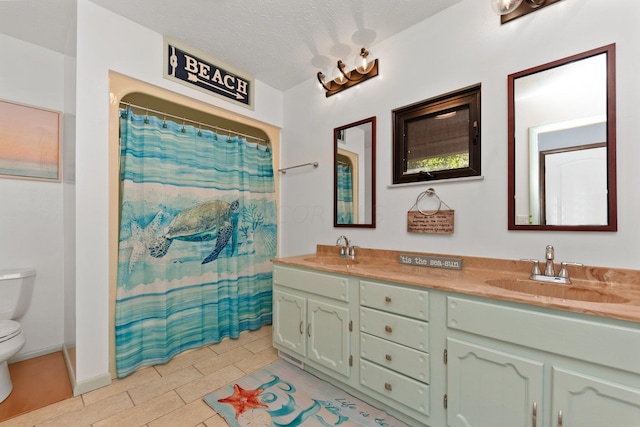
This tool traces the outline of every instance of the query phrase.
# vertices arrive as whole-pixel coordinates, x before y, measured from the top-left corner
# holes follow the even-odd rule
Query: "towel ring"
[[[440,211],[443,204],[450,210],[451,209],[446,203],[442,201],[433,188],[429,188],[417,196],[416,201],[413,207],[415,207],[417,211],[426,216],[432,216],[436,214]],[[420,209],[419,204],[420,202],[425,196],[434,197],[438,200],[438,207],[434,211],[426,212]]]

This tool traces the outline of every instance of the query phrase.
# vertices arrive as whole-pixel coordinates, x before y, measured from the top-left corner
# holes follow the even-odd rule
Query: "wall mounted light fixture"
[[[510,21],[538,10],[551,4],[558,2],[559,0],[491,0],[491,4],[494,11],[501,16],[501,24],[504,24]]]
[[[356,62],[356,67],[350,71],[345,71],[346,66],[342,60],[338,60],[337,64],[337,68],[339,72],[338,77],[331,80],[328,83],[324,81],[325,77],[321,70],[317,74],[318,80],[326,92],[326,98],[354,86],[378,75],[378,59],[373,60],[369,59],[369,52],[363,47],[358,56]]]

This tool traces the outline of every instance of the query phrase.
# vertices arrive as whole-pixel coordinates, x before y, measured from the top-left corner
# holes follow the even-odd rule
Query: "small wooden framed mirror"
[[[376,162],[376,116],[338,127],[334,129],[334,227],[351,227],[376,228],[376,213],[375,209],[376,197],[375,172]]]

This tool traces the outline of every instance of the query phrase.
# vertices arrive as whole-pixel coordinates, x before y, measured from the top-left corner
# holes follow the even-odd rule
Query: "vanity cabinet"
[[[577,427],[591,426],[624,427],[640,425],[640,330],[615,323],[596,322],[582,318],[566,317],[522,307],[449,296],[447,300],[447,325],[450,331],[447,340],[447,418],[449,427],[505,427],[522,426]]]
[[[341,276],[300,270],[276,265],[274,269],[273,308],[273,343],[276,348],[307,363],[326,372],[336,373],[348,378],[351,374],[351,320],[349,303],[349,279]]]
[[[430,415],[430,397],[429,393],[430,373],[429,334],[429,291],[402,287],[396,285],[360,280],[359,292],[360,309],[360,384],[365,387],[364,392],[398,410],[409,414],[418,420]]]
[[[311,372],[413,426],[442,427],[640,427],[640,324],[430,288],[427,279],[422,287],[275,263],[273,278],[273,344],[275,348],[302,361]]]

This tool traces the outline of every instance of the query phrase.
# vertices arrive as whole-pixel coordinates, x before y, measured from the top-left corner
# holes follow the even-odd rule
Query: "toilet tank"
[[[35,280],[36,273],[34,269],[26,268],[10,269],[0,270],[0,319],[17,319],[23,316],[26,312],[30,304]]]

